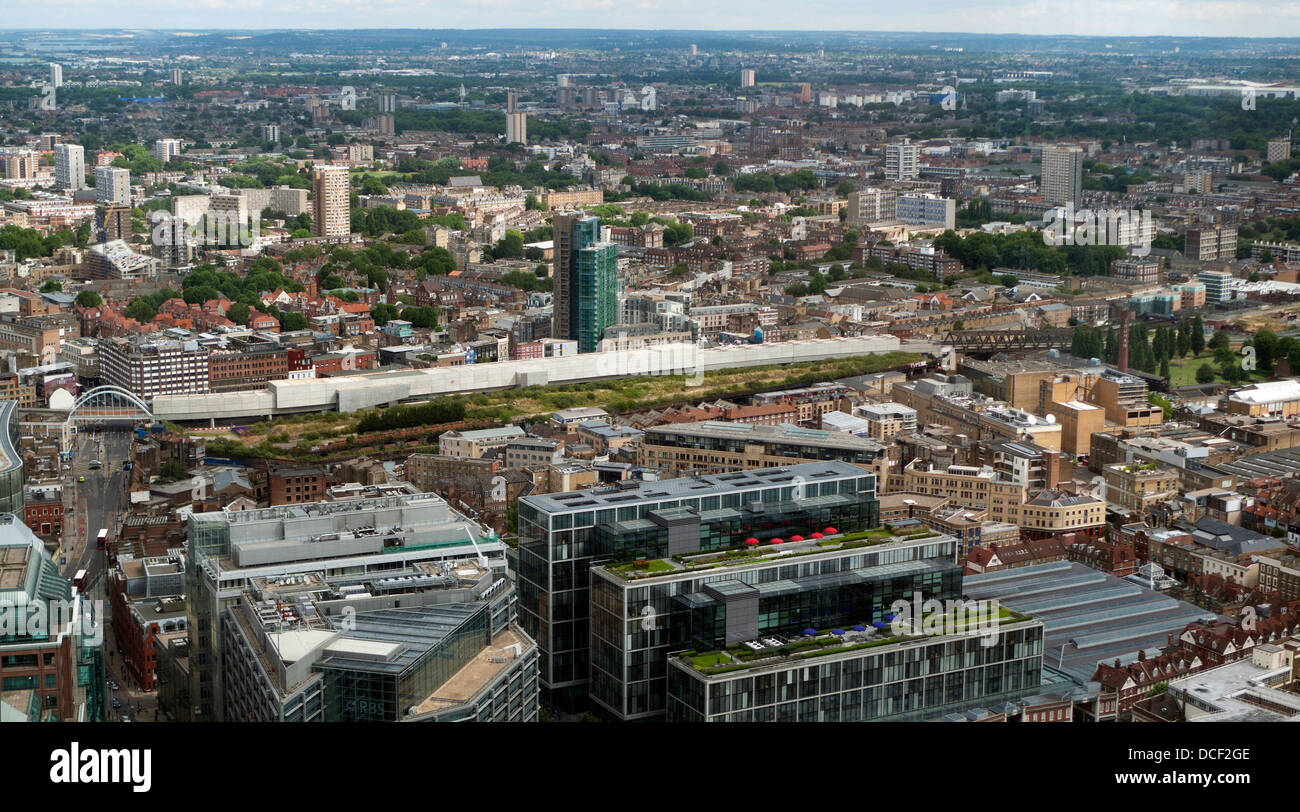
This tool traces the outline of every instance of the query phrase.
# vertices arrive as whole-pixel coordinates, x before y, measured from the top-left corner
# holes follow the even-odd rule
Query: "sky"
[[[877,0],[752,0],[721,2],[690,0],[385,0],[1,0],[0,29],[23,28],[117,29],[134,27],[176,29],[355,28],[608,28],[616,29],[893,31],[1096,35],[1101,36],[1300,36],[1300,4],[1283,0],[1080,0],[932,0],[911,4]]]

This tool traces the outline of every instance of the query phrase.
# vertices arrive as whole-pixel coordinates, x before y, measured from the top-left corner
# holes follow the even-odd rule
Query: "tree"
[[[1198,366],[1195,375],[1195,379],[1197,383],[1204,384],[1210,383],[1214,381],[1216,376],[1212,366],[1209,362],[1204,362]]]
[[[1267,330],[1259,330],[1249,344],[1255,348],[1257,368],[1262,372],[1271,373],[1276,362],[1279,339],[1274,332]]]
[[[385,185],[377,176],[367,174],[363,176],[360,186],[360,193],[368,195],[385,195],[389,192]]]
[[[1197,314],[1193,319],[1189,330],[1190,348],[1193,355],[1200,355],[1203,351],[1205,347],[1204,328],[1203,320],[1201,315]]]
[[[835,187],[835,192],[838,197],[846,197],[854,191],[856,191],[854,185],[848,181],[843,181]]]
[[[242,302],[235,302],[226,310],[226,317],[236,324],[243,325],[247,325],[250,315],[251,310],[249,306]]]
[[[447,249],[435,246],[430,248],[420,255],[415,264],[417,278],[423,280],[424,276],[431,275],[446,275],[455,269],[454,259]]]
[[[389,321],[398,318],[398,310],[396,306],[382,303],[373,306],[371,310],[372,317],[376,325],[381,326],[385,325]]]
[[[157,308],[144,298],[135,298],[128,305],[124,311],[126,317],[134,319],[142,324],[151,322],[157,313]]]
[[[438,310],[433,307],[419,307],[414,306],[404,308],[400,315],[403,320],[410,321],[413,327],[433,329],[438,329]]]
[[[285,332],[289,332],[307,329],[309,325],[306,318],[302,313],[294,312],[282,313],[279,318],[281,330]]]
[[[493,256],[499,258],[519,258],[523,256],[523,251],[524,243],[522,234],[514,230],[508,230],[505,235],[493,248]]]
[[[189,477],[189,470],[181,460],[172,459],[163,464],[159,471],[159,478],[165,481],[176,481]]]
[[[92,290],[83,290],[76,296],[75,304],[83,308],[94,308],[102,305],[102,298],[98,293]]]
[[[693,237],[693,229],[692,225],[677,222],[673,222],[665,225],[664,235],[664,243],[665,247],[673,247],[690,241]]]

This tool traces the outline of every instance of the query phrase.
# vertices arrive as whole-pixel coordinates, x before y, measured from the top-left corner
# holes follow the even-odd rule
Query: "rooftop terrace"
[[[711,676],[746,670],[773,667],[786,667],[796,662],[834,654],[893,645],[903,645],[946,635],[964,635],[979,636],[991,628],[997,630],[1033,619],[1001,606],[982,616],[957,611],[927,616],[921,623],[921,629],[941,627],[942,631],[914,633],[898,633],[888,624],[858,624],[845,629],[806,630],[802,636],[766,635],[759,639],[729,646],[723,649],[702,652],[688,651],[677,653],[675,657],[698,672]]]
[[[778,543],[743,545],[726,549],[680,555],[659,559],[640,560],[606,565],[600,568],[626,580],[631,580],[673,574],[683,574],[727,567],[761,563],[780,558],[784,559],[848,549],[862,548],[929,538],[943,539],[944,535],[924,527],[907,534],[895,533],[886,528],[842,534],[820,534],[820,538],[782,540]]]

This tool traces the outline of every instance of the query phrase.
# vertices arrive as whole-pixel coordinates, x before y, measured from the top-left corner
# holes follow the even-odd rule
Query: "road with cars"
[[[130,429],[114,427],[97,430],[87,428],[79,432],[74,443],[76,451],[69,470],[64,472],[66,487],[73,490],[71,505],[72,518],[67,524],[63,554],[67,560],[63,573],[70,578],[79,570],[87,570],[86,594],[103,609],[107,717],[108,721],[154,721],[157,716],[156,692],[143,690],[132,681],[113,631],[106,581],[107,555],[96,548],[99,529],[108,529],[110,538],[116,537],[127,506],[130,474],[123,465],[129,460],[131,437]]]

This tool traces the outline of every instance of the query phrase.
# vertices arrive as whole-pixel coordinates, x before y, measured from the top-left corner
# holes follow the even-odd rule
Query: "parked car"
[[[120,708],[122,704],[118,698],[114,697],[111,701],[112,707],[115,709]]]

